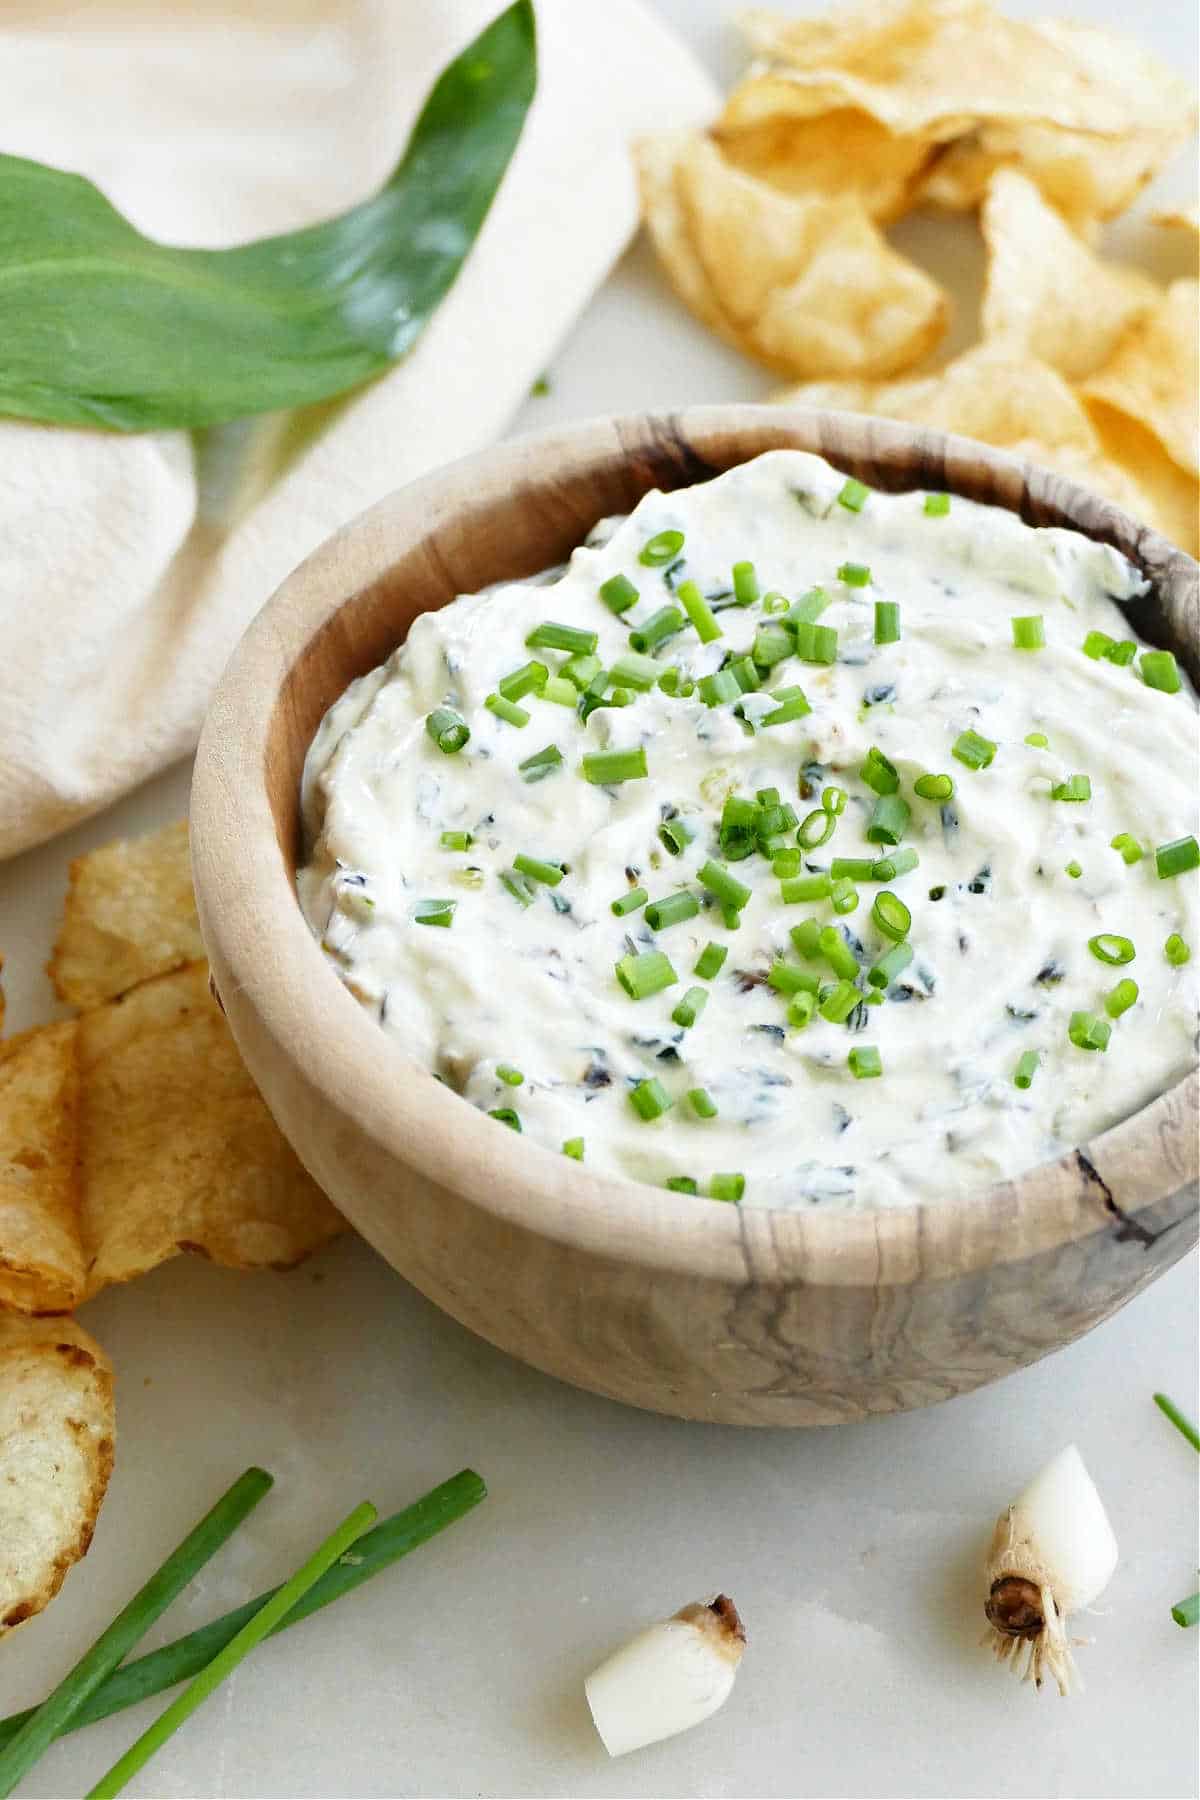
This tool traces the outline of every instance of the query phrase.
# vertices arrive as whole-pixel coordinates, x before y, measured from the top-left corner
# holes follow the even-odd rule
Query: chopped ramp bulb
[[[606,1659],[585,1681],[585,1692],[596,1728],[610,1756],[618,1756],[690,1729],[715,1713],[729,1696],[747,1639],[734,1602],[723,1594],[709,1602],[693,1603],[643,1631]]]

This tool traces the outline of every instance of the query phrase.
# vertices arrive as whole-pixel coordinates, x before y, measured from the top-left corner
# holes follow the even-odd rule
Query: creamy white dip
[[[582,1156],[589,1168],[659,1184],[682,1178],[707,1194],[714,1173],[744,1175],[744,1203],[779,1207],[900,1205],[978,1189],[1055,1155],[1126,1116],[1178,1079],[1195,1062],[1198,958],[1176,964],[1163,948],[1173,933],[1200,951],[1198,873],[1159,877],[1154,848],[1195,832],[1197,710],[1190,686],[1168,693],[1147,685],[1140,666],[1082,650],[1088,632],[1128,641],[1145,581],[1119,553],[1066,530],[1030,528],[1009,512],[953,498],[943,513],[921,493],[860,495],[820,458],[781,450],[686,491],[648,494],[627,519],[602,525],[562,572],[468,596],[418,619],[390,662],[353,685],[325,717],[306,760],[304,801],[309,860],[298,880],[303,911],[341,976],[406,1050],[483,1111],[497,1111],[535,1143]],[[587,717],[532,690],[516,700],[528,723],[513,725],[484,705],[504,677],[534,659],[557,680],[568,653],[525,642],[544,620],[595,633],[604,669],[630,653],[630,635],[692,580],[714,610],[722,635],[704,644],[691,621],[652,651],[658,665],[694,682],[738,658],[781,648],[779,598],[734,605],[730,569],[752,562],[760,596],[826,595],[801,607],[838,635],[832,664],[781,659],[756,691],[714,704],[651,687]],[[838,915],[830,898],[788,903],[770,853],[732,859],[719,839],[724,799],[774,789],[800,821],[846,793],[831,837],[802,852],[801,880],[830,871],[832,858],[881,860],[897,852],[866,837],[880,796],[861,775],[873,748],[893,767],[909,813],[898,844],[920,863],[886,881],[859,875],[855,909]],[[809,919],[840,929],[863,993],[844,1023],[822,1016],[836,971],[795,948],[790,929]],[[873,990],[867,973],[891,947],[871,909],[885,889],[908,907],[911,962]],[[678,980],[646,998],[631,999],[614,972],[623,957],[664,952]],[[655,902],[684,890],[700,904],[695,917],[652,931],[645,906],[616,917],[611,904],[637,885]],[[587,752],[644,748],[648,776],[600,786],[580,774]],[[698,872],[712,860],[751,892],[729,924]],[[445,754],[426,730],[427,715],[447,706],[471,731],[465,748]],[[768,726],[774,692],[800,687],[812,711]],[[519,855],[564,866],[558,885],[511,876]],[[1088,945],[1102,933],[1132,942],[1134,960],[1108,966]],[[618,616],[598,592],[616,574],[638,588],[638,601]],[[669,563],[646,567],[639,554],[662,531],[684,533]],[[995,747],[987,767],[970,767],[954,753],[965,731]],[[876,644],[876,602],[899,604],[899,641]],[[945,804],[913,792],[922,774],[948,774],[956,790]],[[1015,648],[1012,619],[1041,618],[1044,648]],[[1070,1035],[1074,1014],[1092,1015],[1107,1048],[1085,1048]],[[1137,1001],[1113,1018],[1105,1001],[1120,980],[1137,983]],[[563,758],[538,780],[518,766],[551,745]],[[708,999],[689,1028],[671,1016],[694,986]],[[692,972],[710,941],[728,950],[715,978]],[[674,816],[694,835],[675,856],[659,834]],[[449,927],[421,922],[431,900],[453,901]],[[819,988],[810,1003],[766,981],[780,961],[779,981]],[[1146,854],[1130,862],[1110,842],[1124,832]],[[838,578],[848,561],[870,568],[866,586]],[[1062,799],[1074,776],[1087,776],[1090,799]],[[698,1116],[691,1091],[705,1090],[716,1116]],[[469,833],[469,849],[444,848],[443,833]],[[793,822],[772,843],[794,851],[798,840]]]

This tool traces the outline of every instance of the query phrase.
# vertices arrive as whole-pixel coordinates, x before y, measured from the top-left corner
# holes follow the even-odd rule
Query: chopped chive
[[[827,925],[819,929],[819,946],[821,953],[835,974],[845,980],[851,980],[858,974],[859,966],[857,958],[842,934],[835,926]]]
[[[855,881],[867,881],[873,879],[874,859],[868,858],[835,857],[831,860],[829,874],[834,881],[845,878]]]
[[[871,489],[855,478],[849,477],[845,482],[837,497],[838,503],[850,511],[857,513],[861,512],[870,495]]]
[[[828,841],[836,829],[837,817],[823,808],[816,808],[808,813],[799,825],[797,832],[797,842],[802,849],[811,850],[819,847]]]
[[[455,830],[441,832],[440,846],[447,850],[463,852],[467,851],[472,847],[474,840],[470,832]]]
[[[882,882],[890,881],[918,866],[920,861],[917,852],[909,846],[894,849],[887,857],[876,860],[872,866],[870,879]]]
[[[832,881],[829,873],[816,873],[785,880],[781,884],[781,898],[784,904],[795,904],[829,898],[832,890]]]
[[[517,701],[533,690],[543,688],[549,678],[549,668],[539,661],[531,660],[500,679],[497,685],[500,695],[510,701]]]
[[[868,566],[856,562],[848,561],[840,565],[837,571],[837,579],[845,585],[852,587],[864,587],[870,584],[871,578],[871,573]]]
[[[1117,641],[1108,634],[1098,630],[1091,630],[1086,635],[1081,647],[1083,653],[1094,661],[1107,657],[1109,651],[1116,648]]]
[[[779,880],[795,878],[800,874],[802,860],[800,849],[792,847],[776,851],[772,858],[772,874]]]
[[[524,909],[533,904],[537,893],[535,885],[524,875],[515,869],[499,871],[499,879],[511,896]]]
[[[824,788],[821,794],[821,804],[824,810],[838,818],[845,810],[848,797],[845,790],[838,786],[831,785]]]
[[[1116,966],[1127,964],[1135,959],[1136,951],[1133,942],[1127,937],[1111,933],[1102,933],[1089,938],[1088,947],[1096,958],[1107,965]]]
[[[770,591],[763,596],[762,605],[763,612],[768,615],[779,615],[787,613],[791,607],[787,596],[777,591]]]
[[[628,652],[614,662],[610,671],[610,679],[614,684],[646,692],[653,687],[661,672],[659,664],[651,657],[635,652]]]
[[[547,648],[565,651],[573,655],[591,655],[597,651],[599,633],[552,621],[542,621],[526,637],[525,644],[528,649]]]
[[[1138,984],[1129,978],[1122,978],[1105,997],[1105,1010],[1112,1019],[1118,1018],[1135,1004],[1139,996]]]
[[[798,685],[774,691],[771,697],[779,703],[774,710],[764,715],[759,722],[761,728],[770,728],[788,723],[808,715],[812,709],[802,689]]]
[[[412,912],[413,921],[421,925],[447,928],[451,926],[457,903],[455,899],[426,899],[416,902]]]
[[[645,918],[651,929],[655,931],[663,930],[696,916],[700,909],[698,900],[690,892],[678,892],[646,905]]]
[[[856,1046],[849,1051],[847,1061],[850,1072],[858,1080],[881,1077],[883,1070],[881,1055],[876,1046]]]
[[[722,629],[695,582],[687,579],[676,588],[676,598],[696,630],[701,642],[707,644],[722,636]]]
[[[513,858],[513,866],[516,871],[540,883],[551,886],[557,886],[561,881],[566,871],[563,865],[535,858],[521,852]]]
[[[730,861],[743,860],[754,852],[757,842],[762,811],[758,803],[732,793],[727,795],[723,806],[719,829],[719,841],[722,854]]]
[[[1139,664],[1145,686],[1169,694],[1179,692],[1181,685],[1181,679],[1174,655],[1168,650],[1151,650],[1142,653]]]
[[[676,983],[678,977],[668,957],[660,951],[627,954],[615,964],[615,972],[620,985],[633,1000],[647,999]]]
[[[1182,966],[1190,960],[1191,952],[1190,947],[1179,933],[1174,932],[1169,935],[1164,944],[1164,956],[1169,965],[1177,967]]]
[[[872,908],[872,917],[877,928],[886,937],[895,942],[899,942],[907,936],[911,926],[911,912],[904,902],[888,890],[884,890],[875,897]]]
[[[745,693],[757,691],[762,685],[752,658],[748,655],[733,660],[726,666],[737,682],[741,692]]]
[[[593,653],[573,655],[564,663],[559,671],[559,675],[572,683],[578,690],[583,691],[601,673],[602,665],[599,657]]]
[[[570,1159],[582,1162],[584,1158],[585,1141],[583,1137],[574,1137],[563,1141],[562,1153]]]
[[[1071,1012],[1068,1030],[1069,1040],[1079,1048],[1089,1051],[1106,1051],[1111,1034],[1111,1025],[1094,1013],[1083,1009]]]
[[[1118,851],[1127,865],[1133,865],[1142,859],[1145,853],[1139,842],[1128,832],[1117,833],[1110,842],[1110,847]]]
[[[967,767],[977,772],[989,766],[994,758],[998,747],[995,743],[969,729],[961,733],[952,748],[952,754]]]
[[[622,614],[635,604],[639,598],[639,589],[622,573],[617,573],[605,580],[599,587],[600,597],[611,612],[618,615]]]
[[[1200,844],[1194,836],[1189,836],[1158,846],[1155,851],[1156,869],[1159,879],[1167,879],[1200,867]]]
[[[526,784],[533,784],[542,780],[563,766],[564,760],[561,752],[556,745],[550,744],[519,763],[518,770]]]
[[[522,728],[528,723],[530,716],[528,711],[497,693],[487,695],[484,706],[496,716],[514,727]]]
[[[1191,1596],[1171,1607],[1171,1617],[1181,1627],[1186,1628],[1200,1623],[1200,1590]]]
[[[1020,1090],[1029,1090],[1040,1065],[1040,1052],[1033,1050],[1027,1050],[1019,1057],[1013,1076],[1013,1084]]]
[[[1081,877],[1083,872],[1082,867],[1078,862],[1074,860],[1065,865],[1065,872],[1071,879],[1077,879]]]
[[[923,510],[926,515],[932,517],[944,517],[950,512],[950,497],[948,493],[934,491],[925,493]]]
[[[787,1009],[787,1021],[795,1029],[803,1029],[809,1025],[816,1012],[817,1004],[817,994],[808,990],[800,990],[791,997]]]
[[[523,1084],[524,1078],[523,1072],[509,1064],[498,1064],[495,1072],[498,1079],[507,1086],[517,1087]]]
[[[425,720],[426,732],[444,754],[454,754],[463,748],[470,738],[470,730],[460,713],[449,707],[440,707],[430,713]]]
[[[659,532],[647,540],[639,554],[639,562],[645,567],[662,567],[674,561],[683,547],[686,534],[673,528]]]
[[[846,878],[832,880],[830,893],[830,897],[834,912],[840,915],[846,915],[856,910],[859,904],[859,894],[853,882]]]
[[[698,881],[722,903],[739,911],[750,901],[752,890],[740,882],[722,865],[710,859],[697,872]]]
[[[772,965],[767,978],[769,985],[776,991],[790,996],[798,992],[805,991],[817,994],[819,987],[818,977],[780,958]]]
[[[796,642],[796,652],[800,660],[810,664],[831,665],[837,660],[838,634],[837,629],[802,621],[794,626],[793,634]]]
[[[675,816],[662,822],[658,829],[658,836],[669,854],[676,857],[683,854],[688,844],[694,840],[695,830],[683,817]]]
[[[820,946],[820,935],[821,927],[818,920],[810,918],[800,922],[790,929],[789,936],[798,953],[808,960],[816,960],[821,953]]]
[[[759,596],[759,585],[754,564],[749,561],[739,561],[732,566],[733,587],[737,606],[746,607],[755,603]]]
[[[638,885],[611,903],[611,912],[618,917],[623,917],[643,906],[648,898],[648,892]]]
[[[891,986],[913,959],[914,952],[908,941],[899,941],[894,944],[869,967],[867,977],[870,987],[879,990],[884,990]]]
[[[869,842],[891,846],[898,844],[909,823],[910,811],[908,804],[898,794],[886,793],[877,799],[865,833]]]
[[[914,793],[920,798],[943,803],[953,797],[955,790],[954,778],[947,774],[926,773],[917,777],[913,785]]]
[[[1012,616],[1011,623],[1013,644],[1014,648],[1022,650],[1036,650],[1045,647],[1044,617],[1040,615]]]
[[[710,940],[705,946],[697,959],[693,972],[703,979],[713,979],[720,972],[728,953],[728,947]]]
[[[869,1006],[877,1006],[883,1004],[885,999],[884,993],[876,988],[870,988],[863,995],[863,1004]]]
[[[519,1115],[513,1108],[502,1107],[488,1110],[488,1116],[496,1120],[517,1133],[522,1135],[522,1127]]]
[[[794,633],[799,626],[814,623],[829,604],[829,599],[824,589],[820,587],[814,587],[803,594],[789,609],[784,622]]]
[[[745,1176],[738,1172],[713,1173],[709,1183],[709,1197],[715,1200],[734,1203],[738,1202],[742,1199],[745,1189]]]
[[[708,994],[706,989],[694,986],[689,988],[673,1010],[671,1015],[673,1022],[686,1029],[693,1026],[707,1004]]]
[[[885,645],[901,641],[901,623],[900,606],[897,602],[876,601],[874,607],[874,641],[876,645]]]
[[[697,1116],[703,1119],[710,1119],[718,1115],[718,1106],[706,1089],[702,1088],[694,1088],[688,1091],[687,1098]]]
[[[697,1182],[694,1178],[686,1176],[676,1176],[668,1179],[664,1185],[669,1190],[695,1196],[699,1195],[699,1187]]]
[[[1043,749],[1049,747],[1049,740],[1045,733],[1034,731],[1025,736],[1024,741],[1029,746]]]
[[[1121,667],[1127,667],[1133,662],[1136,656],[1138,646],[1134,640],[1123,640],[1114,644],[1104,653],[1107,660]]]
[[[1052,785],[1050,792],[1050,799],[1057,801],[1080,803],[1089,801],[1091,797],[1090,777],[1082,774],[1072,774],[1063,782]]]
[[[630,631],[629,641],[633,650],[640,653],[648,652],[678,633],[683,628],[685,621],[684,614],[675,606],[668,604],[660,608],[639,626]]]
[[[876,746],[872,746],[858,772],[860,779],[878,795],[893,794],[899,790],[899,774],[894,765]]]
[[[1153,1396],[1154,1402],[1167,1420],[1179,1431],[1195,1450],[1200,1451],[1200,1435],[1195,1424],[1164,1394],[1156,1392]]]
[[[740,697],[742,690],[736,676],[726,667],[699,679],[696,685],[697,691],[706,705],[712,707]]]
[[[574,685],[567,679],[561,676],[554,676],[538,691],[537,698],[543,701],[574,708],[578,697]]]
[[[832,987],[827,995],[819,1003],[818,1010],[823,1018],[832,1023],[844,1023],[862,999],[862,993],[853,982],[847,979],[841,979]]]
[[[652,1121],[662,1116],[673,1104],[673,1100],[656,1076],[642,1080],[628,1092],[630,1103],[643,1121]]]
[[[765,625],[758,628],[752,645],[751,654],[757,668],[767,671],[793,654],[794,642],[790,632],[780,625]]]
[[[639,746],[633,749],[600,751],[585,753],[580,763],[580,771],[589,783],[602,785],[615,784],[628,780],[645,778],[648,774],[645,746]]]

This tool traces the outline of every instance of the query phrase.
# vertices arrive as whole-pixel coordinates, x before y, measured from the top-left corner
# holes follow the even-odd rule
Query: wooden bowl
[[[295,900],[301,763],[320,718],[349,682],[386,659],[417,614],[496,580],[523,577],[566,558],[600,516],[629,510],[646,490],[693,484],[773,447],[803,447],[880,488],[934,487],[1012,508],[1030,522],[1071,525],[1122,548],[1154,582],[1153,600],[1138,607],[1142,632],[1175,650],[1199,681],[1197,565],[1121,512],[1066,480],[965,440],[857,416],[763,407],[715,407],[591,422],[490,449],[404,488],[343,529],[290,576],[246,634],[219,687],[201,739],[192,798],[193,862],[202,926],[221,1000],[242,1053],[284,1133],[345,1215],[411,1283],[472,1330],[543,1370],[604,1395],[677,1416],[747,1425],[821,1425],[940,1401],[1021,1367],[1096,1325],[1176,1261],[1197,1238],[1197,1074],[1081,1148],[974,1197],[898,1210],[785,1212],[709,1204],[647,1185],[604,1177],[498,1127],[411,1060],[352,998],[319,952]]]

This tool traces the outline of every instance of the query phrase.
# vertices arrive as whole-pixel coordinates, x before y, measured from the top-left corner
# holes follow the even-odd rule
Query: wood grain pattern
[[[241,644],[216,696],[200,745],[192,805],[193,860],[203,933],[233,1033],[279,1124],[336,1203],[408,1280],[477,1333],[552,1374],[607,1395],[679,1416],[767,1426],[823,1424],[945,1399],[1022,1366],[1090,1329],[1178,1259],[1197,1238],[1197,1074],[1078,1151],[973,1198],[906,1210],[790,1213],[712,1206],[644,1185],[605,1178],[500,1129],[410,1061],[350,996],[315,948],[294,897],[300,767],[317,722],[350,680],[385,660],[417,614],[492,581],[522,577],[566,557],[600,515],[628,510],[649,488],[692,484],[772,447],[809,448],[879,488],[934,487],[1006,506],[1033,523],[1070,524],[1120,548],[1151,576],[1154,601],[1139,605],[1139,629],[1174,650],[1200,681],[1200,609],[1196,564],[1116,508],[1059,477],[968,441],[859,416],[759,407],[716,407],[593,422],[499,447],[432,475],[385,500],[328,542],[284,583]]]

